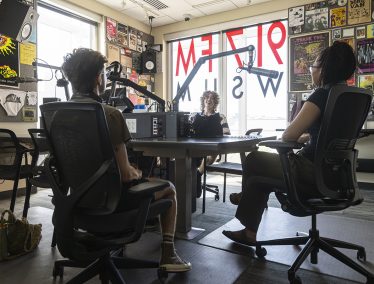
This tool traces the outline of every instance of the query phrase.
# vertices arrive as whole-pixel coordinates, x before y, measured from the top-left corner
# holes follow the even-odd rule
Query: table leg
[[[204,231],[206,230],[192,227],[191,224],[192,210],[191,211],[192,189],[192,180],[191,161],[191,157],[186,157],[182,158],[175,158],[175,184],[177,195],[177,212],[176,235],[177,238],[186,239],[192,239]]]

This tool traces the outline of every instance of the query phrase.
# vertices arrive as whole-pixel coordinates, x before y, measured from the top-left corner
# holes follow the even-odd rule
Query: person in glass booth
[[[90,49],[84,48],[78,48],[71,53],[66,55],[62,67],[63,72],[72,85],[73,93],[71,101],[82,102],[101,102],[100,96],[105,90],[106,85],[105,64],[108,60],[100,53]],[[127,190],[131,186],[146,181],[142,177],[142,172],[131,165],[128,159],[126,144],[131,138],[130,134],[121,112],[115,108],[104,103],[103,106],[109,130],[110,137],[119,169],[123,185],[123,192],[117,210],[120,211],[126,209],[136,208],[140,202],[136,200],[130,200]],[[160,268],[164,268],[168,272],[183,272],[191,270],[191,263],[183,260],[178,255],[175,250],[174,243],[174,239],[176,224],[176,217],[177,209],[176,192],[173,184],[169,182],[169,187],[155,193],[154,200],[165,199],[170,199],[172,202],[172,206],[162,214],[160,220],[163,239],[161,247],[162,249],[160,261]]]

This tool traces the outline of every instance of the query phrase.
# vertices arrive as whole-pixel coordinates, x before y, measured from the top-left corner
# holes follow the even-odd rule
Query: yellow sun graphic
[[[15,44],[12,40],[11,38],[5,36],[0,34],[0,52],[5,56],[11,54],[13,54],[15,49],[16,49]]]

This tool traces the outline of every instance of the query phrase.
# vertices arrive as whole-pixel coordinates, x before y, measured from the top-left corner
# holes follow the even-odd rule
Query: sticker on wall
[[[368,22],[370,22],[371,18],[370,0],[349,0],[348,5],[348,24],[351,25],[363,23]]]
[[[294,7],[289,9],[288,12],[289,26],[290,30],[290,34],[297,34],[302,32],[302,28],[304,24],[304,6],[300,6],[298,7]]]
[[[4,35],[0,35],[0,85],[11,87],[18,87],[18,83],[11,79],[17,77],[19,73],[19,59],[18,42]]]
[[[347,0],[338,0],[337,3],[339,6],[345,6],[347,4]]]
[[[357,54],[358,70],[362,73],[369,73],[374,72],[374,38],[370,38],[372,39],[361,39],[357,41]]]
[[[305,8],[305,19],[304,32],[309,32],[323,30],[328,28],[328,9],[327,4],[324,0],[323,2],[320,2],[306,5]]]
[[[344,28],[342,31],[342,37],[353,37],[354,35],[354,33],[355,31],[353,27],[351,28]]]
[[[366,37],[366,30],[365,26],[361,26],[363,27],[356,27],[356,37],[357,39],[361,39]]]
[[[31,122],[36,121],[37,117],[37,112],[36,108],[32,107],[28,107],[26,105],[23,109],[23,121],[27,122]]]
[[[128,44],[130,49],[135,50],[137,49],[137,31],[135,29],[131,28],[129,28],[129,42]]]

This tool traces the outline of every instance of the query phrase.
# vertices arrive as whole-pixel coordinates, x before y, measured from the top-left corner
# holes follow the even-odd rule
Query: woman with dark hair
[[[313,84],[317,87],[312,93],[304,104],[300,111],[284,132],[282,136],[282,141],[296,141],[307,144],[296,155],[298,167],[298,174],[302,173],[300,183],[309,185],[314,183],[314,168],[313,163],[317,140],[329,92],[332,86],[336,84],[346,84],[346,82],[353,74],[356,68],[356,59],[352,47],[345,42],[335,41],[332,46],[328,47],[321,51],[310,68]],[[236,212],[236,218],[246,227],[238,231],[223,231],[224,235],[234,241],[248,245],[255,245],[257,232],[269,195],[273,188],[255,187],[248,187],[247,182],[250,177],[257,176],[273,178],[283,182],[283,173],[282,168],[278,154],[258,151],[249,153],[243,166],[244,171],[242,180],[243,188],[243,193],[234,193],[230,195],[230,200],[234,205],[239,205]],[[318,193],[309,191],[314,187],[307,186],[309,190],[301,193],[302,195],[310,197],[318,197]]]

